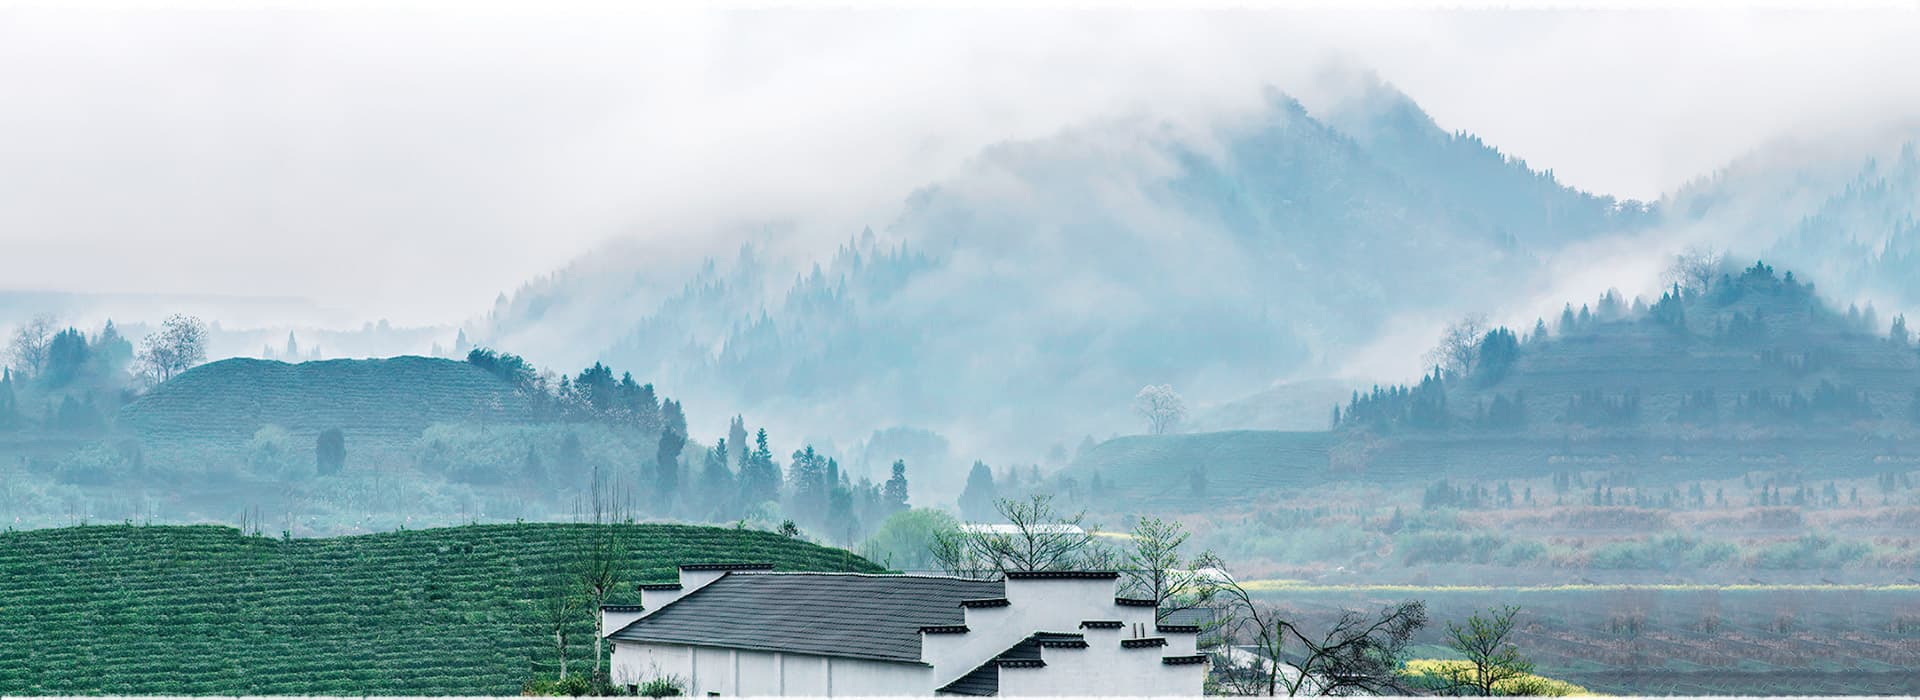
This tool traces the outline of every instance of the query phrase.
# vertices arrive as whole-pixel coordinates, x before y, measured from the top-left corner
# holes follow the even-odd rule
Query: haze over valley
[[[74,610],[70,582],[170,576],[176,549],[250,575],[218,589],[278,609],[432,601],[458,608],[476,635],[523,625],[524,590],[455,570],[521,573],[572,557],[578,533],[624,528],[646,573],[665,575],[684,550],[836,570],[971,573],[948,547],[971,524],[1075,524],[1089,547],[1055,568],[1132,568],[1141,540],[1177,532],[1170,567],[1223,572],[1250,612],[1278,606],[1316,624],[1415,597],[1441,621],[1520,601],[1529,611],[1517,633],[1547,680],[1605,693],[1917,693],[1920,544],[1920,336],[1920,75],[1911,14],[1153,12],[544,14],[505,8],[467,13],[0,11],[0,307],[0,567],[25,579],[56,551],[111,551],[0,594],[0,636],[58,636],[57,618],[6,618],[32,595]],[[0,692],[566,692],[537,661],[581,617],[456,660],[384,646],[378,683],[283,669],[236,685],[211,666],[155,686],[132,661],[94,678],[61,677],[27,656],[0,654]],[[355,580],[297,596],[248,592],[351,550]],[[1393,658],[1458,663],[1438,625],[1408,628]],[[146,611],[201,605],[150,590],[128,604]],[[94,654],[87,642],[61,637],[48,654]],[[371,639],[323,653],[336,664]],[[414,592],[363,585],[395,576]]]

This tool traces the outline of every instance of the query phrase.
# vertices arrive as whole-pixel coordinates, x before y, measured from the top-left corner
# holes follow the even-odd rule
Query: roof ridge
[[[845,577],[904,579],[919,579],[989,583],[999,582],[1001,579],[992,579],[923,574],[902,573],[898,574],[846,572],[812,571],[759,571],[748,570],[728,572],[736,575],[747,576],[792,576],[813,575]]]

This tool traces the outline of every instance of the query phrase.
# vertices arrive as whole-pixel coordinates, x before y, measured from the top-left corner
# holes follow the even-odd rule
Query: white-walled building
[[[767,565],[682,565],[679,583],[642,585],[640,611],[627,606],[602,610],[612,649],[612,680],[633,686],[661,676],[677,679],[691,696],[871,696],[875,695],[1044,696],[1200,696],[1208,663],[1196,648],[1199,626],[1156,625],[1154,602],[1115,597],[1118,574],[1111,572],[1034,572],[1009,574],[1003,581],[934,576],[772,572]]]

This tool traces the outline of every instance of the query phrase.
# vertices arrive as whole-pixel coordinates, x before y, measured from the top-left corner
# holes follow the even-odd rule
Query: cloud
[[[0,21],[0,226],[9,247],[0,267],[11,286],[105,291],[295,295],[403,323],[445,321],[486,310],[495,294],[568,262],[607,238],[635,237],[659,265],[732,252],[744,223],[793,220],[804,233],[775,242],[799,255],[889,220],[911,190],[955,172],[989,144],[1044,136],[1090,121],[1132,115],[1189,126],[1253,112],[1265,83],[1299,93],[1310,108],[1337,97],[1309,78],[1332,56],[1371,67],[1427,108],[1443,128],[1470,130],[1583,188],[1648,198],[1713,169],[1776,132],[1813,127],[1835,131],[1920,108],[1913,15],[1884,13],[1466,12],[803,12],[649,13],[601,9],[560,12],[403,6],[396,9],[72,12],[4,9]]]

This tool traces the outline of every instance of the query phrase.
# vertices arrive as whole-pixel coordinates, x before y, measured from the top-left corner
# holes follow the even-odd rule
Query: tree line
[[[56,316],[41,314],[15,327],[5,347],[5,366],[0,368],[0,430],[32,428],[77,432],[99,431],[107,427],[108,415],[139,393],[205,361],[207,332],[204,324],[192,317],[175,314],[142,341],[138,351],[110,318],[92,334],[71,325],[62,326]]]

